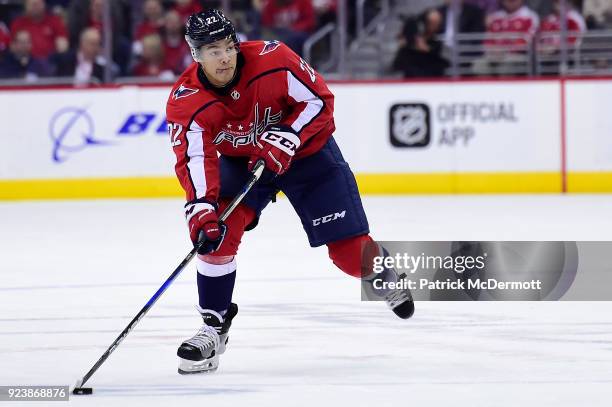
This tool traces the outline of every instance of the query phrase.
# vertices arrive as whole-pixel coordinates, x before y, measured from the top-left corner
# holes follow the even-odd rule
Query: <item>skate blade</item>
[[[178,373],[183,375],[190,374],[207,373],[211,373],[217,370],[219,362],[219,356],[207,359],[200,361],[195,361],[184,359],[179,357],[179,362]]]
[[[403,319],[409,319],[414,313],[415,308],[414,303],[411,299],[401,303],[390,309],[400,318]]]

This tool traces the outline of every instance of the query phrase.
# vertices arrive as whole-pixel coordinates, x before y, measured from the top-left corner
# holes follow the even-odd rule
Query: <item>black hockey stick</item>
[[[196,255],[197,251],[204,242],[202,242],[194,247],[162,285],[121,333],[93,366],[81,379],[77,381],[73,390],[72,394],[92,394],[93,389],[82,387],[98,369],[152,307],[170,285],[184,269],[192,259]],[[225,221],[261,176],[265,165],[263,160],[259,160],[254,166],[250,180],[244,185],[242,191],[232,200],[219,217],[219,221]]]

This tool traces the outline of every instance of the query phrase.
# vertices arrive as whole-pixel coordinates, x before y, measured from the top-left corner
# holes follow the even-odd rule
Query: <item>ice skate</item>
[[[389,268],[385,267],[383,271],[379,273],[373,273],[368,276],[363,278],[362,288],[366,299],[377,301],[384,301],[391,310],[399,317],[403,319],[408,319],[414,314],[414,302],[406,280],[407,274],[398,274],[395,268]],[[388,251],[379,245],[377,252],[384,257],[388,257]]]
[[[224,353],[229,339],[228,333],[232,320],[236,315],[238,311],[237,305],[232,303],[224,317],[221,317],[216,311],[199,309],[203,319],[204,323],[196,335],[182,343],[178,349],[177,354],[179,361],[178,373],[183,374],[187,374],[213,372],[218,368],[219,360],[219,356]]]
[[[403,319],[408,319],[414,314],[414,302],[410,291],[406,285],[405,287],[391,290],[383,297],[388,307],[399,317]],[[397,281],[405,281],[406,278],[406,274],[402,274],[398,275],[393,269],[397,276]]]

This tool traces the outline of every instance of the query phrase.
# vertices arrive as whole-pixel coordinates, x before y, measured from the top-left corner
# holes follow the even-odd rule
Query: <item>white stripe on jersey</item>
[[[305,86],[289,71],[287,71],[288,89],[289,96],[298,102],[306,102],[307,104],[306,108],[301,112],[297,118],[291,125],[294,131],[298,132],[312,120],[323,108],[323,101],[315,95]]]
[[[186,134],[188,145],[187,154],[189,158],[189,162],[187,164],[195,192],[195,198],[202,198],[206,195],[207,186],[205,174],[204,159],[203,130],[195,121],[191,122],[190,127]]]

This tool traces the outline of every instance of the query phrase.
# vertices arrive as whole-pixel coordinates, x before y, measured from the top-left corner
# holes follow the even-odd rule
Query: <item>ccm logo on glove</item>
[[[250,171],[258,160],[264,160],[267,169],[270,173],[269,177],[265,172],[261,179],[264,182],[268,181],[278,175],[281,175],[287,171],[291,164],[292,159],[301,143],[299,138],[290,126],[282,125],[271,126],[261,135],[257,141],[258,150],[250,157],[249,166]]]
[[[284,131],[280,128],[273,126],[267,131],[262,134],[260,140],[268,143],[278,148],[286,153],[290,156],[294,156],[297,149],[301,143],[299,137],[294,133],[288,131]]]

